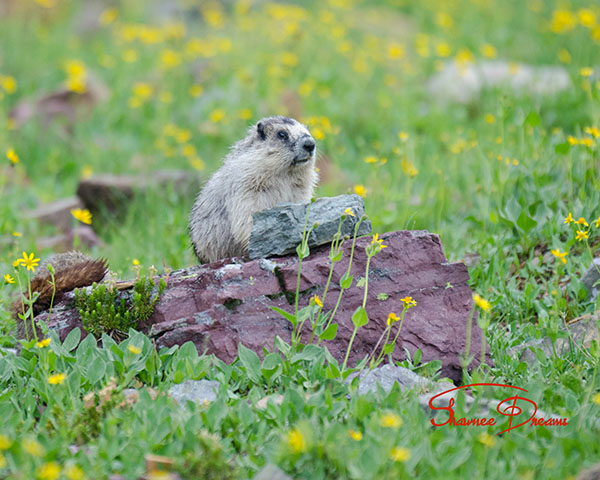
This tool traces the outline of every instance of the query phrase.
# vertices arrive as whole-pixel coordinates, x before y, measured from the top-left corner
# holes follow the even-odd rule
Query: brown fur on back
[[[48,309],[52,303],[56,304],[62,297],[64,293],[102,281],[108,272],[107,262],[103,259],[92,259],[78,252],[69,252],[56,255],[40,266],[39,271],[31,280],[31,288],[32,296],[36,291],[39,295],[33,306],[33,312],[34,316]],[[18,314],[23,312],[23,306],[21,300],[17,300],[13,304],[14,317],[17,321],[17,336],[24,339],[28,336],[22,321],[18,318]],[[45,266],[50,263],[55,270],[54,277],[54,287],[51,283],[52,279]],[[28,291],[24,295],[28,298]]]

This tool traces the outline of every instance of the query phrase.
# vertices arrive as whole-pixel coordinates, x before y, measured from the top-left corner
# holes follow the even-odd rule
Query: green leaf
[[[299,258],[303,259],[309,256],[310,252],[309,248],[307,244],[305,245],[300,244],[296,247],[296,251]]]
[[[106,372],[106,364],[102,358],[97,355],[94,360],[89,364],[87,369],[86,380],[92,385],[96,384],[100,380],[103,378]]]
[[[355,328],[359,328],[367,324],[369,320],[368,317],[367,313],[363,306],[359,306],[355,311],[352,316],[352,321],[355,327]]]
[[[332,340],[336,338],[338,328],[338,324],[334,323],[331,323],[327,328],[319,337],[322,340]]]
[[[74,328],[66,337],[63,343],[63,348],[68,352],[69,352],[75,349],[79,343],[81,336],[81,332],[79,328]]]
[[[534,127],[540,125],[541,121],[541,117],[540,116],[537,112],[533,111],[531,111],[526,117],[524,122],[524,126],[530,126]]]
[[[352,284],[353,279],[353,275],[348,275],[348,273],[347,273],[341,278],[340,282],[340,286],[344,289],[350,288],[350,287]]]
[[[251,381],[257,384],[261,384],[261,367],[260,360],[257,354],[253,351],[244,346],[241,342],[238,345],[238,356],[242,364],[245,368],[247,374]]]
[[[416,365],[420,364],[422,356],[422,351],[419,349],[417,349],[414,354],[413,359],[413,364]]]
[[[537,226],[537,222],[527,214],[525,210],[523,210],[519,216],[516,223],[525,233],[527,233],[536,226]]]
[[[295,328],[298,322],[298,321],[295,315],[291,313],[289,313],[282,309],[275,306],[270,306],[270,308],[281,315],[289,321],[292,325]]]
[[[557,144],[554,149],[556,153],[560,154],[565,155],[569,153],[571,147],[569,143],[567,142],[562,142],[564,143]]]

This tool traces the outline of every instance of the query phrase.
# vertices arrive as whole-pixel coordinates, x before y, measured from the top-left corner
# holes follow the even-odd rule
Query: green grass
[[[230,366],[197,355],[188,347],[155,354],[148,338],[135,334],[129,341],[145,347],[138,357],[122,346],[86,344],[67,353],[53,340],[50,349],[25,349],[21,357],[0,357],[0,432],[12,440],[0,477],[31,478],[38,466],[54,460],[64,468],[75,462],[92,478],[104,478],[116,471],[131,479],[144,473],[143,454],[215,459],[214,466],[189,461],[180,469],[193,479],[192,466],[224,472],[228,460],[233,478],[244,478],[273,461],[295,478],[399,478],[404,475],[426,478],[564,478],[600,460],[597,419],[600,407],[591,400],[600,388],[598,346],[559,357],[540,358],[533,368],[507,356],[506,349],[532,338],[554,334],[564,322],[598,310],[598,304],[588,300],[579,279],[597,251],[600,192],[598,141],[583,129],[600,126],[600,9],[591,1],[573,1],[567,11],[564,30],[557,23],[563,3],[552,1],[362,1],[296,2],[297,7],[249,2],[227,3],[220,16],[183,1],[169,24],[148,1],[124,1],[114,22],[91,29],[82,28],[85,2],[60,0],[50,9],[31,1],[14,2],[14,11],[0,19],[0,75],[15,77],[18,87],[0,98],[0,274],[17,276],[11,264],[25,250],[43,258],[53,252],[36,250],[35,239],[58,233],[53,227],[27,220],[23,213],[39,204],[73,195],[83,173],[142,173],[165,169],[185,169],[205,180],[251,123],[271,114],[298,114],[318,139],[323,178],[316,195],[329,196],[366,188],[365,206],[376,233],[407,228],[439,232],[448,259],[458,261],[468,253],[479,253],[481,261],[469,269],[472,289],[493,304],[487,336],[496,365],[472,376],[474,381],[496,381],[526,388],[542,410],[569,418],[569,427],[518,428],[487,446],[481,428],[432,428],[413,393],[346,397],[349,387],[327,376],[320,356],[282,362],[280,374],[273,380],[269,368],[250,374],[242,361]],[[104,244],[87,253],[106,258],[121,278],[134,277],[133,258],[145,266],[179,268],[196,263],[186,233],[188,213],[195,199],[168,187],[135,198],[124,219],[95,215],[92,224]],[[450,46],[452,58],[466,49],[480,62],[484,44],[494,45],[498,59],[535,65],[559,64],[568,50],[572,88],[556,97],[532,98],[503,89],[485,91],[474,105],[437,104],[424,89],[425,82],[445,59],[435,54],[441,42]],[[87,76],[106,86],[110,95],[74,123],[31,121],[14,130],[7,115],[20,101],[62,88],[68,76],[64,66],[73,59],[83,63]],[[84,394],[104,387],[113,375],[119,388],[146,385],[163,392],[175,382],[193,378],[215,379],[223,386],[217,402],[180,411],[164,396],[152,401],[146,394],[131,408],[110,404],[93,419],[83,406]],[[14,345],[7,307],[19,288],[4,281],[0,286],[0,331],[4,345]],[[569,212],[590,223],[588,242],[575,240],[575,227],[562,223]],[[295,453],[286,440],[294,427],[306,439],[305,453]],[[384,429],[378,420],[389,409],[405,422],[399,429]],[[27,438],[38,438],[46,452],[39,458],[22,450]],[[410,460],[396,463],[388,459],[391,447],[410,448]],[[283,402],[260,409],[255,403],[266,394],[281,393]],[[63,385],[47,385],[47,375],[55,370],[69,374]],[[135,101],[136,83],[150,86],[148,98]],[[549,253],[552,248],[568,252],[565,266]],[[13,167],[3,153],[13,148],[21,160]],[[568,137],[594,139],[591,146],[569,144]],[[360,443],[350,439],[349,428],[363,433]],[[202,85],[201,96],[189,94],[193,85]],[[87,454],[68,450],[74,444],[82,445]],[[590,78],[581,74],[586,66],[596,69]],[[365,163],[366,157],[386,158],[385,162]],[[596,16],[590,25],[585,8]]]

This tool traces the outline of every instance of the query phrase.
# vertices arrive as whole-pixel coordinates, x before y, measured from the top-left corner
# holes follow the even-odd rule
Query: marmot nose
[[[312,138],[308,138],[304,140],[303,144],[303,148],[310,153],[311,153],[314,151],[315,147],[315,142]]]

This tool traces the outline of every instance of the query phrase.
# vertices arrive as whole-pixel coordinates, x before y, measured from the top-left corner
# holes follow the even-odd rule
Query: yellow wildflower
[[[409,138],[409,134],[406,132],[402,131],[398,133],[398,138],[401,140],[399,141],[406,142]]]
[[[44,480],[57,480],[60,476],[60,471],[61,471],[60,467],[57,462],[52,461],[42,465],[36,469],[36,474],[39,479]]]
[[[15,231],[11,234],[16,237],[21,237],[22,235],[22,233],[20,232]]]
[[[87,209],[81,209],[77,208],[75,209],[71,209],[70,211],[73,217],[83,223],[90,225],[92,222],[92,216],[91,212]]]
[[[36,346],[39,348],[43,348],[48,346],[51,342],[51,338],[46,338],[36,343]]]
[[[132,259],[132,263],[135,267],[136,266],[140,265],[140,261],[136,258]]]
[[[598,393],[596,393],[592,398],[592,402],[596,403],[596,404],[600,405],[600,392]]]
[[[578,230],[576,233],[576,239],[579,241],[583,241],[584,239],[588,239],[589,235],[589,233],[588,231],[584,231]]]
[[[410,296],[406,296],[406,297],[400,299],[404,304],[407,309],[412,307],[417,306],[417,302]]]
[[[568,50],[564,48],[561,48],[558,53],[558,58],[560,62],[567,64],[571,63],[571,56]]]
[[[37,267],[40,260],[39,258],[34,258],[34,253],[30,253],[29,256],[23,251],[23,258],[18,259],[13,262],[13,266],[17,266],[21,265],[25,267],[33,272],[35,271],[35,267]]]
[[[367,193],[367,189],[361,184],[354,186],[354,192],[360,196],[362,197],[366,197]]]
[[[576,25],[576,19],[575,15],[571,12],[567,10],[557,10],[553,12],[553,17],[551,21],[551,30],[555,33],[563,33],[572,30]]]
[[[479,442],[486,446],[491,448],[492,447],[496,444],[496,439],[492,436],[490,435],[486,432],[481,432],[478,437]]]
[[[141,353],[142,349],[133,345],[128,345],[128,351],[135,355],[139,355]]]
[[[15,283],[15,279],[9,274],[5,274],[4,277],[5,281],[9,284],[11,284]]]
[[[45,8],[52,8],[56,5],[56,1],[58,0],[34,0],[36,1],[36,3]]]
[[[141,100],[145,100],[152,96],[153,92],[153,88],[150,84],[142,82],[137,82],[132,86],[132,91],[134,96],[140,98]]]
[[[66,379],[66,374],[62,373],[58,373],[56,374],[50,375],[48,378],[48,383],[52,385],[60,384],[64,383],[65,377]]]
[[[558,258],[563,262],[561,263],[566,264],[567,262],[566,258],[565,257],[569,254],[566,251],[562,253],[561,254],[560,249],[556,248],[558,249],[552,249],[551,252],[554,257]]]
[[[401,417],[394,413],[389,412],[382,415],[380,422],[381,426],[387,428],[398,428],[402,426],[403,422]]]
[[[160,54],[160,63],[163,68],[173,68],[177,66],[181,63],[181,57],[178,53],[174,51],[169,49],[164,49]]]
[[[314,303],[315,304],[322,308],[323,306],[323,304],[320,298],[315,294],[312,299]]]
[[[490,113],[487,113],[484,117],[484,121],[489,124],[491,124],[495,123],[496,120],[494,115]]]
[[[575,221],[576,224],[585,225],[587,228],[588,224],[584,217],[580,217],[577,221]]]
[[[600,129],[597,127],[585,127],[584,130],[584,132],[596,138],[599,138],[600,136]]]
[[[6,156],[11,163],[12,164],[14,165],[18,163],[19,162],[19,158],[14,149],[9,149],[6,154]]]
[[[64,473],[66,477],[70,480],[84,480],[85,476],[84,472],[83,471],[79,466],[75,465],[71,465],[66,468],[65,467]]]
[[[298,429],[294,429],[289,432],[287,440],[288,445],[292,451],[292,452],[297,453],[302,453],[306,451],[307,447],[307,443],[305,438],[302,432]]]
[[[17,83],[14,77],[13,77],[9,75],[0,75],[0,85],[4,90],[7,94],[11,94],[15,92],[17,89]]]
[[[192,97],[196,98],[202,95],[203,91],[204,91],[203,86],[198,84],[193,84],[189,89],[189,93]]]
[[[392,43],[388,46],[388,50],[387,53],[389,58],[392,59],[400,59],[404,57],[405,53],[405,51],[403,45],[396,43]]]
[[[377,157],[373,156],[369,156],[365,158],[365,163],[377,163],[378,159]]]
[[[241,109],[238,113],[239,118],[243,120],[248,120],[252,118],[252,112],[250,109],[244,108],[246,109]]]
[[[395,461],[396,462],[405,462],[410,459],[411,455],[411,451],[409,449],[402,447],[394,447],[391,451],[390,455],[391,459]]]
[[[574,222],[574,220],[570,211],[568,215],[565,219],[563,223],[567,223],[568,224]]]
[[[446,58],[450,56],[452,52],[450,46],[445,42],[441,42],[436,45],[436,53],[439,57]]]
[[[11,447],[13,442],[11,441],[9,437],[4,434],[0,434],[0,451],[2,450],[6,450]]]
[[[36,457],[40,457],[44,455],[45,451],[43,446],[36,440],[32,438],[27,438],[22,441],[21,445],[24,451],[31,455]]]
[[[349,429],[349,434],[352,439],[356,441],[360,441],[363,437],[362,433],[360,431],[350,430]]]
[[[133,63],[137,61],[138,59],[138,54],[136,50],[134,49],[125,49],[127,50],[123,51],[122,56],[123,60],[128,63]]]
[[[117,8],[112,7],[104,10],[101,14],[99,19],[99,23],[102,25],[107,25],[113,23],[118,17],[118,13],[119,13]]]
[[[581,76],[585,77],[589,77],[593,75],[594,71],[591,67],[583,67],[585,68],[581,68],[579,72]]]
[[[399,321],[401,319],[394,313],[392,312],[388,314],[387,323],[388,326],[392,326],[395,322]]]
[[[353,208],[347,207],[344,212],[345,214],[350,216],[355,217],[355,215],[352,209]],[[600,221],[600,216],[599,219]]]
[[[281,60],[282,64],[288,67],[294,67],[298,65],[299,61],[298,56],[295,54],[291,52],[283,52],[281,56]]]
[[[218,123],[222,121],[225,117],[227,112],[223,111],[225,110],[220,108],[213,111],[209,114],[209,118],[212,123]]]
[[[375,235],[374,234],[371,241],[371,245],[379,245],[377,246],[381,249],[387,248],[387,246],[383,244],[382,245],[383,239],[379,239],[378,234],[377,232]]]
[[[477,294],[473,294],[473,299],[476,305],[486,312],[488,312],[491,308],[491,304],[486,300]]]
[[[496,58],[497,54],[497,51],[495,47],[490,44],[485,44],[481,46],[480,50],[483,56],[491,59]]]
[[[596,228],[600,228],[600,217],[599,215],[598,219],[596,219],[594,224]]]

